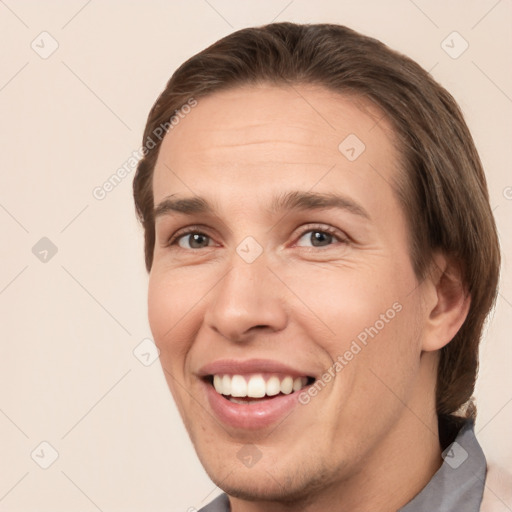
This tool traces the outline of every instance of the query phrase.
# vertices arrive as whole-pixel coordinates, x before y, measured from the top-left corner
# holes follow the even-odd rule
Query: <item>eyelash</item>
[[[345,244],[350,243],[349,237],[340,233],[340,231],[335,228],[324,225],[307,224],[299,234],[296,239],[298,242],[306,233],[315,231],[329,234],[336,238],[340,243]],[[200,234],[212,239],[204,230],[201,226],[190,226],[178,232],[171,237],[166,244],[166,248],[175,245],[178,240],[186,235],[195,234]],[[190,250],[182,248],[178,246],[179,249]],[[315,249],[315,247],[310,247],[310,249]],[[197,249],[189,249],[192,250],[199,250]]]

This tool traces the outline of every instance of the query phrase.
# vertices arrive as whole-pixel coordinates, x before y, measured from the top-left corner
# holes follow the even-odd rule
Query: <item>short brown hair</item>
[[[478,350],[484,322],[496,298],[500,264],[500,253],[496,227],[490,206],[485,175],[471,135],[460,110],[453,97],[413,60],[392,50],[378,40],[360,34],[346,27],[332,24],[312,24],[276,23],[260,27],[243,29],[230,34],[189,59],[176,70],[149,113],[143,139],[143,144],[191,98],[197,99],[227,88],[256,83],[289,84],[316,84],[340,93],[367,99],[380,107],[395,128],[402,169],[395,188],[409,221],[411,258],[417,277],[423,280],[431,264],[433,252],[438,249],[454,258],[460,265],[464,285],[471,298],[469,313],[459,332],[441,351],[436,388],[436,406],[438,415],[450,415],[467,407],[463,415],[474,418],[477,412],[470,400],[474,390],[478,366]],[[145,260],[148,273],[152,265],[155,237],[152,183],[153,172],[161,143],[161,138],[139,163],[133,184],[136,212],[145,230]]]

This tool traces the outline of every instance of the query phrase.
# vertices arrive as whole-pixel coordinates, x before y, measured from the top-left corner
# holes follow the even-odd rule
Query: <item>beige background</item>
[[[512,471],[512,396],[511,347],[512,290],[510,265],[512,216],[512,72],[510,48],[511,0],[451,1],[400,0],[388,1],[215,0],[167,1],[37,1],[0,0],[0,135],[1,145],[0,230],[1,234],[0,303],[2,334],[0,365],[0,511],[184,511],[201,506],[219,492],[203,472],[174,407],[158,361],[146,367],[133,352],[147,364],[146,346],[136,347],[151,335],[146,318],[146,276],[143,263],[142,231],[136,223],[131,193],[132,172],[101,201],[92,195],[139,147],[148,110],[174,69],[189,56],[235,29],[273,21],[338,22],[369,34],[414,58],[452,92],[464,111],[487,170],[492,205],[498,223],[504,255],[500,298],[482,349],[477,395],[479,407],[477,433],[487,455]],[[456,35],[441,43],[455,30],[470,46],[456,59],[465,42]],[[59,456],[46,470],[41,467],[52,462],[52,449],[41,442],[48,442]],[[46,236],[59,250],[54,256],[49,248]]]

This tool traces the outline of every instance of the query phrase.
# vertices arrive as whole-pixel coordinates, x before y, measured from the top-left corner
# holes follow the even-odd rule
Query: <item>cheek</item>
[[[194,326],[194,312],[193,305],[197,303],[197,294],[189,292],[195,288],[188,286],[176,276],[177,272],[161,271],[157,267],[153,267],[150,276],[148,288],[148,318],[153,338],[160,352],[160,361],[167,384],[182,418],[187,422],[187,415],[191,406],[188,394],[183,392],[187,377],[186,366],[191,347],[191,343]]]
[[[385,331],[398,315],[396,310],[401,307],[395,303],[400,302],[401,289],[389,276],[391,270],[379,268],[375,265],[355,265],[323,266],[307,264],[302,268],[290,268],[286,281],[304,305],[297,303],[297,308],[303,309],[305,314],[301,315],[303,327],[313,335],[312,329],[318,334],[314,339],[321,342],[333,358],[343,353],[354,338],[364,340],[369,336],[368,331],[375,332],[375,323],[378,331]]]
[[[167,328],[169,330],[169,312],[173,302],[171,295],[165,292],[166,288],[165,281],[155,274],[153,268],[150,275],[148,290],[148,319],[155,343],[161,348],[162,341]]]
[[[197,288],[194,292],[194,286],[189,286],[173,272],[161,272],[158,268],[154,268],[150,275],[148,290],[148,320],[154,340],[161,353],[161,358],[168,366],[171,362],[174,367],[182,363],[188,349],[190,338],[185,334],[189,320],[191,308],[197,300]]]
[[[352,396],[355,401],[347,409],[352,414],[360,414],[363,409],[367,410],[396,399],[379,378],[405,396],[416,373],[419,362],[419,306],[417,294],[411,292],[417,284],[413,271],[404,260],[400,265],[387,259],[378,258],[373,264],[331,267],[312,266],[288,272],[290,287],[307,305],[303,315],[295,315],[295,320],[301,324],[301,328],[329,357],[334,368],[329,371],[340,372],[333,384],[338,393],[345,397]],[[396,280],[395,275],[401,275],[401,280]]]

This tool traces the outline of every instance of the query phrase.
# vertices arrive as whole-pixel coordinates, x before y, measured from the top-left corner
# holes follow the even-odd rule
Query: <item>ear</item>
[[[452,259],[441,253],[435,253],[433,259],[431,270],[426,280],[426,284],[429,290],[428,294],[429,298],[426,302],[427,315],[422,347],[423,351],[433,351],[438,350],[448,344],[460,329],[466,318],[469,310],[471,298],[463,282],[460,266]]]

